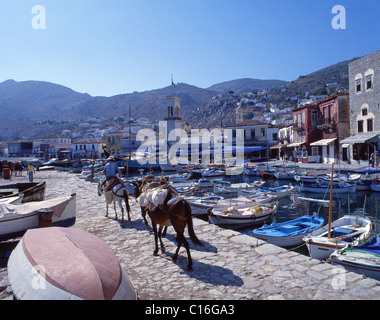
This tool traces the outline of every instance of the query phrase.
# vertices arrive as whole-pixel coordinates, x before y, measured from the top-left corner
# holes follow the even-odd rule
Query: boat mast
[[[332,205],[333,187],[333,172],[334,164],[332,164],[331,181],[330,190],[330,194],[329,211],[328,229],[328,237],[330,240],[331,236],[331,229],[332,211]]]

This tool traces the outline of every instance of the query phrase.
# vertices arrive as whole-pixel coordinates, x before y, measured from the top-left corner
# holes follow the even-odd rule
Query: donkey
[[[148,175],[143,178],[140,182],[132,182],[132,183],[135,187],[135,196],[136,200],[141,194],[141,193],[145,192],[150,189],[163,185],[167,183],[166,179],[162,178],[158,178],[152,175]],[[147,209],[144,207],[140,206],[142,216],[148,230],[150,228],[149,225],[147,218],[146,220]],[[167,228],[165,228],[164,235],[166,232]]]
[[[178,195],[174,189],[164,185],[157,188],[166,188],[170,189],[163,205],[160,205],[153,210],[146,209],[151,220],[155,239],[155,248],[153,252],[155,256],[158,254],[158,240],[160,241],[161,251],[165,254],[165,248],[161,236],[161,234],[163,227],[173,226],[173,227],[177,234],[178,245],[174,256],[172,257],[173,261],[177,260],[180,248],[183,244],[187,252],[188,260],[187,270],[192,270],[192,266],[193,264],[190,252],[189,244],[184,235],[184,231],[187,225],[188,227],[188,232],[191,240],[196,244],[203,245],[194,233],[193,223],[191,213],[191,208],[188,202],[182,198],[178,198]]]
[[[109,191],[105,191],[106,187],[105,187],[103,182],[99,182],[98,185],[98,195],[100,196],[104,193],[105,193],[106,203],[106,215],[104,216],[108,217],[108,205],[112,203],[113,201],[114,205],[115,217],[116,221],[118,218],[116,207],[116,202],[118,203],[122,213],[122,222],[124,222],[124,209],[122,205],[122,201],[124,200],[126,207],[128,216],[128,220],[131,221],[130,214],[130,208],[129,201],[128,190],[125,186],[121,184],[117,184],[117,185],[113,187],[113,189]]]

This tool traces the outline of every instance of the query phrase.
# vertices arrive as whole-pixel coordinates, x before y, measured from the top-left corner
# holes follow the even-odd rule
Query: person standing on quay
[[[31,162],[27,168],[27,170],[29,178],[29,182],[31,182],[32,184],[33,180],[33,176],[34,168],[32,164]]]

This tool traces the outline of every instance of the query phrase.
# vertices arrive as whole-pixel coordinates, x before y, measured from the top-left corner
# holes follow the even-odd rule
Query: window
[[[302,124],[304,124],[306,120],[305,117],[306,119],[306,112],[303,112],[302,115]]]
[[[357,94],[359,92],[361,92],[361,79],[357,79],[356,82],[356,90]]]
[[[272,140],[275,141],[278,139],[278,134],[276,133],[272,133]]]
[[[367,132],[372,132],[373,130],[373,119],[367,119]]]
[[[329,118],[329,123],[332,123],[333,122],[333,118],[332,105],[330,105],[328,106]]]
[[[312,156],[318,156],[319,154],[319,148],[317,147],[312,147]]]
[[[363,120],[360,120],[357,122],[358,126],[358,132],[363,132]]]
[[[265,137],[265,128],[261,128],[261,137]]]
[[[254,140],[255,138],[255,129],[251,129],[251,139]]]
[[[312,126],[315,127],[317,125],[318,121],[318,111],[314,110],[311,113],[311,118]]]
[[[367,76],[366,77],[366,90],[372,89],[372,82],[373,76],[372,74]]]
[[[362,116],[367,116],[368,114],[368,110],[369,109],[365,108],[363,109],[362,110]]]

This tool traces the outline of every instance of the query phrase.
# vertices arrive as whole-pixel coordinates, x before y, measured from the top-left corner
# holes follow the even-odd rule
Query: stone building
[[[368,160],[371,153],[379,148],[380,122],[380,50],[353,61],[349,66],[349,85],[350,129],[350,137],[341,141],[340,142],[342,149],[347,149],[347,160],[350,162]]]

